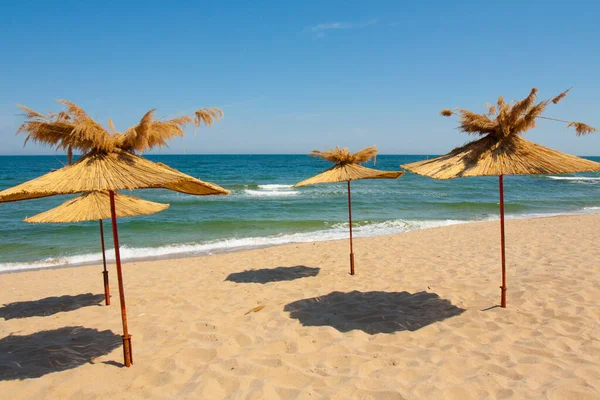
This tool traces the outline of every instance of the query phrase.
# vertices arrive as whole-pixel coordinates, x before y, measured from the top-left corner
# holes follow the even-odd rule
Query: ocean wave
[[[277,235],[265,237],[231,238],[203,243],[181,244],[174,244],[158,247],[132,248],[125,246],[120,247],[121,257],[123,261],[158,258],[168,256],[190,256],[209,255],[213,253],[236,251],[247,249],[294,243],[300,243],[344,239],[348,237],[348,223],[338,223],[325,230]],[[386,235],[442,226],[470,222],[455,220],[426,220],[420,221],[398,220],[370,222],[363,222],[353,229],[354,237],[368,237]],[[51,258],[29,263],[10,263],[0,264],[0,271],[16,271],[20,270],[99,263],[102,259],[101,252],[81,255]],[[114,262],[114,249],[107,248],[107,261]]]
[[[547,178],[555,180],[576,181],[600,181],[600,177],[574,177],[554,176],[548,176]]]
[[[30,269],[35,269],[59,267],[74,265],[82,265],[94,263],[102,261],[102,256],[100,252],[98,253],[93,253],[81,255],[48,258],[33,262],[25,263],[0,263],[0,272],[11,272]],[[107,261],[110,260],[114,261],[114,255],[111,259],[109,250],[107,248]]]
[[[315,231],[283,234],[263,237],[231,238],[201,243],[171,244],[158,247],[133,247],[121,246],[121,258],[126,261],[157,258],[171,256],[195,256],[234,251],[293,243],[299,243],[348,239],[348,222],[332,224],[329,228]],[[493,221],[498,219],[497,214],[476,220],[405,220],[401,219],[382,221],[361,221],[353,224],[353,231],[354,237],[370,237],[395,234],[419,230],[474,222]],[[102,259],[101,252],[88,254],[50,258],[28,263],[0,263],[0,271],[4,272],[53,267],[71,266],[100,263]],[[590,206],[577,211],[565,213],[543,213],[515,214],[507,215],[507,219],[519,219],[566,215],[593,213],[600,213],[600,206]],[[114,263],[114,249],[107,249],[107,260]]]
[[[257,190],[245,189],[244,192],[246,195],[260,197],[279,197],[292,196],[296,196],[301,193],[297,191],[281,190],[271,190],[267,191]]]
[[[287,190],[291,189],[295,186],[291,184],[261,184],[257,185],[258,189],[267,190]]]
[[[521,213],[517,214],[510,214],[506,215],[506,219],[527,219],[549,217],[571,215],[575,215],[596,214],[600,213],[600,207],[594,206],[584,207],[577,210],[558,212]],[[489,220],[498,220],[499,216],[494,217],[490,217]]]

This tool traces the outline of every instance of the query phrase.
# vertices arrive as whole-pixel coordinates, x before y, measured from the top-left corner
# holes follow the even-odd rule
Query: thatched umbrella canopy
[[[310,156],[321,158],[334,163],[334,166],[315,176],[300,182],[294,186],[297,187],[315,184],[328,183],[347,182],[348,194],[349,227],[350,237],[350,274],[354,276],[354,258],[352,236],[351,186],[349,181],[363,179],[395,179],[404,174],[404,171],[382,171],[369,168],[359,165],[368,162],[371,158],[375,158],[378,151],[375,146],[371,146],[358,151],[353,154],[349,152],[348,148],[337,148],[326,151],[313,150]]]
[[[121,150],[116,150],[108,153],[93,151],[80,158],[77,162],[0,192],[0,202],[9,202],[57,195],[78,193],[94,191],[125,190],[132,190],[142,188],[161,188],[188,179],[194,179],[178,172],[161,166],[148,160]],[[212,189],[217,186],[212,184],[205,189],[215,192],[210,194],[228,194],[225,189]],[[195,179],[194,183],[198,185],[205,185],[200,181]]]
[[[65,194],[98,191],[108,191],[112,223],[123,327],[124,360],[127,367],[132,364],[131,337],[128,332],[120,253],[118,238],[115,191],[149,188],[166,188],[187,193],[202,195],[218,194],[225,195],[228,191],[218,186],[201,181],[171,168],[159,165],[135,155],[134,150],[140,152],[151,147],[163,145],[168,138],[182,134],[181,125],[191,122],[190,118],[182,118],[166,122],[154,121],[151,111],[143,118],[140,129],[135,129],[125,136],[116,133],[110,119],[109,124],[113,134],[86,114],[84,110],[72,102],[61,101],[68,109],[60,113],[52,113],[47,116],[22,106],[26,120],[18,131],[28,133],[27,139],[65,149],[71,154],[73,149],[81,151],[84,155],[75,163],[49,173],[43,176],[0,192],[0,202],[16,201]],[[196,124],[205,123],[216,113],[220,115],[217,111],[199,110],[196,114]]]
[[[459,115],[459,130],[466,133],[482,136],[481,138],[455,149],[446,155],[436,158],[403,165],[402,167],[417,174],[438,179],[449,179],[473,176],[499,176],[502,274],[501,299],[501,307],[506,307],[506,289],[504,222],[504,208],[503,175],[536,174],[556,174],[600,171],[600,163],[595,162],[560,152],[531,142],[520,136],[536,126],[536,119],[541,118],[567,123],[567,127],[574,127],[578,136],[594,132],[596,129],[580,122],[571,122],[541,116],[550,103],[556,104],[567,95],[568,90],[551,99],[543,100],[536,104],[536,94],[538,90],[534,88],[526,98],[517,102],[507,103],[500,96],[496,106],[488,106],[488,112],[481,114],[462,109],[441,111],[442,116]]]
[[[27,133],[25,144],[29,141],[68,150],[68,164],[71,164],[73,148],[87,155],[97,153],[101,156],[107,153],[116,153],[109,156],[120,159],[116,162],[129,161],[126,153],[138,154],[156,147],[167,147],[167,140],[184,135],[184,128],[191,123],[198,129],[202,124],[209,127],[224,115],[219,108],[211,107],[196,110],[192,116],[185,116],[167,120],[155,119],[154,109],[147,112],[138,124],[121,133],[116,132],[112,120],[108,120],[109,129],[96,122],[78,104],[65,100],[57,100],[65,106],[65,111],[45,115],[23,106],[19,105],[26,120],[20,127],[17,133]],[[219,186],[204,182],[158,162],[159,165],[180,176],[181,181],[175,181],[163,186],[155,186],[194,195],[214,195],[230,193]],[[93,165],[101,171],[103,166],[94,160]],[[148,166],[152,162],[144,160]],[[80,165],[80,169],[89,167]],[[141,163],[136,157],[136,163]],[[77,173],[78,169],[70,172]],[[16,198],[8,201],[20,200]],[[122,173],[128,174],[129,170]]]
[[[64,203],[54,208],[23,220],[30,223],[72,223],[95,220],[99,220],[111,218],[110,201],[110,196],[108,192],[104,191],[92,191],[83,194]],[[150,215],[164,210],[168,208],[169,204],[158,203],[145,200],[136,197],[120,194],[115,192],[114,196],[117,209],[115,213],[117,218],[128,217],[142,215]]]
[[[25,219],[24,221],[30,223],[70,223],[94,220],[98,220],[99,222],[103,263],[103,271],[105,298],[106,305],[110,305],[110,292],[108,274],[106,262],[104,237],[103,228],[103,219],[111,218],[110,201],[110,196],[108,192],[92,191],[70,200],[52,209]],[[143,215],[150,215],[164,210],[169,207],[169,204],[165,204],[147,201],[134,197],[115,193],[116,218]]]

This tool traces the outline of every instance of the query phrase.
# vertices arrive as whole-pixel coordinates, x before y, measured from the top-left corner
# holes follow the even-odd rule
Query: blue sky
[[[102,124],[111,116],[119,131],[135,124],[146,110],[157,107],[159,116],[174,117],[208,105],[222,108],[226,117],[215,126],[173,141],[162,153],[304,153],[337,145],[358,149],[375,143],[384,154],[441,154],[471,139],[455,130],[456,120],[439,117],[439,109],[461,107],[477,111],[502,94],[507,100],[525,97],[532,86],[538,87],[542,98],[551,97],[569,87],[575,86],[567,98],[547,111],[546,116],[582,121],[600,128],[600,24],[600,1],[523,1],[515,2],[455,1],[451,2],[349,1],[146,1],[142,2],[22,1],[3,4],[0,28],[0,154],[56,154],[32,143],[23,149],[23,138],[14,134],[22,121],[15,104],[23,104],[39,111],[59,110],[56,98],[76,101]],[[540,127],[526,135],[530,140],[577,155],[600,155],[600,134],[578,138],[558,123],[541,122]]]

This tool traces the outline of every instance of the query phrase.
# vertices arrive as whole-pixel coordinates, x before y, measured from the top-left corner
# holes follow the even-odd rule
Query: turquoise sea
[[[292,185],[329,167],[328,162],[303,155],[153,155],[149,159],[162,162],[200,179],[218,184],[232,191],[232,195],[220,197],[197,197],[164,190],[139,190],[134,194],[145,199],[171,204],[170,209],[151,216],[124,218],[118,222],[123,259],[188,256],[287,243],[347,238],[348,233],[346,183],[320,185],[295,189]],[[390,234],[445,225],[498,218],[498,178],[465,178],[446,181],[439,181],[408,173],[397,180],[377,180],[352,182],[353,215],[356,237]],[[91,263],[101,261],[98,222],[32,225],[25,223],[23,219],[58,205],[73,196],[60,196],[0,205],[0,271]],[[600,212],[600,174],[578,174],[569,176],[510,176],[505,178],[506,211],[510,219],[560,214]],[[39,176],[55,168],[60,168],[66,159],[59,156],[0,156],[0,190]],[[434,156],[398,155],[379,155],[375,168],[398,170],[398,165]],[[110,236],[110,221],[105,221],[106,243],[112,243]],[[600,157],[589,157],[599,162]],[[115,254],[108,251],[109,259]]]

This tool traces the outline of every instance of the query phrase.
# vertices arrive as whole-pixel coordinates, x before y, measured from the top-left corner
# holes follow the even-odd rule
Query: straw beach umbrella
[[[354,258],[352,238],[351,186],[349,181],[363,179],[395,179],[404,174],[404,171],[382,171],[369,168],[359,165],[368,162],[371,158],[375,158],[378,151],[375,146],[371,146],[358,151],[352,155],[347,148],[337,148],[326,151],[313,150],[310,156],[324,159],[335,164],[334,166],[319,174],[313,177],[297,183],[295,187],[324,183],[328,183],[347,182],[350,242],[350,274],[354,276]]]
[[[550,103],[556,104],[567,95],[568,90],[551,99],[541,101],[535,104],[537,91],[534,87],[526,98],[517,102],[507,103],[500,96],[496,106],[488,106],[488,113],[479,114],[463,109],[441,111],[442,116],[459,115],[459,129],[466,133],[482,137],[455,149],[446,155],[436,158],[403,165],[402,167],[417,174],[438,179],[449,179],[473,176],[499,176],[501,245],[502,275],[501,298],[501,307],[506,307],[506,283],[503,175],[536,174],[557,174],[600,171],[600,163],[595,162],[553,150],[526,140],[521,135],[536,126],[536,119],[540,118],[563,122],[569,127],[574,127],[578,136],[594,132],[594,128],[580,122],[563,121],[545,117],[541,115]]]
[[[101,244],[103,263],[103,271],[105,298],[106,305],[110,305],[110,292],[108,274],[106,262],[105,248],[103,228],[103,219],[111,218],[110,201],[110,196],[108,192],[92,191],[70,200],[52,209],[25,219],[24,221],[30,223],[70,223],[94,220],[99,220]],[[165,204],[147,201],[134,197],[115,193],[116,218],[143,215],[150,215],[164,210],[169,207],[169,204]]]
[[[93,151],[82,157],[76,163],[48,173],[40,177],[0,192],[0,202],[7,202],[31,199],[64,194],[98,191],[108,192],[111,216],[120,299],[123,328],[124,363],[128,368],[133,362],[131,348],[131,336],[128,332],[124,291],[116,215],[115,190],[129,190],[149,188],[165,188],[170,185],[176,188],[181,185],[193,188],[204,194],[224,195],[230,192],[213,184],[207,184],[197,179],[187,178],[182,174],[161,166],[122,150],[107,153]],[[200,190],[201,185],[205,187]]]
[[[132,364],[131,337],[128,332],[123,282],[116,216],[115,191],[151,188],[167,188],[173,190],[202,195],[227,195],[228,191],[216,185],[200,181],[171,168],[167,168],[135,155],[132,149],[119,148],[118,134],[112,134],[86,114],[83,109],[71,102],[61,101],[67,108],[66,112],[46,116],[24,107],[26,121],[18,131],[29,133],[29,138],[42,143],[54,145],[58,148],[75,149],[82,151],[84,155],[73,164],[0,192],[0,202],[16,201],[65,194],[99,191],[108,192],[112,225],[123,328],[124,364],[128,367]],[[150,131],[142,130],[141,139]],[[166,130],[161,135],[168,135],[170,131]]]
[[[25,146],[29,140],[67,150],[68,165],[72,164],[73,148],[84,152],[90,150],[93,146],[107,149],[113,146],[132,153],[140,153],[151,148],[167,146],[166,141],[174,137],[183,135],[185,126],[193,122],[196,129],[202,124],[209,126],[224,115],[220,109],[212,107],[200,109],[195,112],[193,117],[185,116],[163,121],[155,118],[154,109],[147,112],[142,118],[139,124],[130,128],[123,134],[117,134],[112,138],[104,128],[88,117],[84,110],[75,103],[65,100],[58,100],[67,109],[58,113],[51,113],[44,115],[21,105],[17,106],[22,110],[26,120],[20,127],[17,133],[24,132],[28,134],[25,140]],[[164,186],[168,189],[195,195],[206,195],[219,189],[206,182],[199,184],[190,176],[182,173],[159,162],[158,164],[180,175],[184,180],[171,183]],[[120,195],[117,199],[117,217],[121,216],[128,204],[119,204],[119,199],[125,198]],[[106,264],[103,249],[105,287],[108,288],[108,275],[106,269]],[[102,248],[104,248],[103,221],[99,219]],[[110,130],[115,133],[114,125],[109,117],[108,122]],[[84,202],[79,200],[76,204],[80,207]],[[111,302],[107,296],[107,305]],[[86,197],[88,202],[92,197]]]

